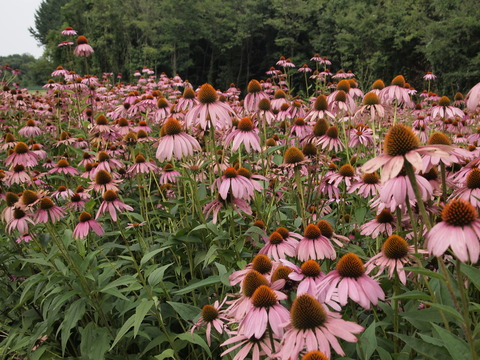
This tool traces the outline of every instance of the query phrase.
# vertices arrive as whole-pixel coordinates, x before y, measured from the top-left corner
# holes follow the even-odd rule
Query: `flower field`
[[[352,72],[329,72],[330,60],[316,55],[299,68],[282,57],[261,81],[251,80],[246,89],[216,89],[208,83],[197,87],[178,76],[157,75],[147,67],[134,73],[136,81],[127,85],[111,74],[100,76],[81,75],[58,66],[41,95],[14,85],[15,73],[3,65],[0,98],[1,153],[0,188],[1,233],[0,254],[0,353],[1,359],[311,359],[410,359],[478,359],[480,351],[480,271],[477,265],[480,253],[480,146],[480,83],[464,96],[460,93],[441,96],[429,91],[437,78],[429,72],[415,90],[402,75],[362,85]],[[87,57],[94,51],[83,36],[74,54]]]

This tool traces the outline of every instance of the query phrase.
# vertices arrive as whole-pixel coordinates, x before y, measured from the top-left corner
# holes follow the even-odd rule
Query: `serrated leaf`
[[[192,320],[197,316],[198,316],[201,311],[202,310],[192,305],[176,302],[170,301],[166,301],[180,316],[183,320],[187,321],[187,322]]]
[[[68,309],[66,310],[64,319],[61,325],[62,330],[61,331],[61,339],[62,355],[64,355],[67,342],[70,337],[71,333],[71,329],[77,325],[78,321],[82,318],[85,313],[86,308],[85,299],[81,298],[72,303]]]
[[[190,292],[198,288],[214,284],[220,283],[220,277],[218,276],[210,276],[210,277],[194,283],[180,290],[174,292],[175,295],[182,295]]]
[[[153,271],[148,277],[148,282],[152,287],[163,281],[165,271],[166,271],[168,267],[169,267],[174,263],[170,263],[170,264],[165,265]]]
[[[115,346],[130,329],[134,326],[136,314],[133,314],[129,319],[128,318],[118,332],[116,337],[114,341],[109,350],[111,351]]]
[[[432,325],[437,333],[444,342],[444,346],[447,350],[454,360],[464,360],[466,354],[470,354],[469,346],[460,338],[455,336],[450,332],[446,330],[435,324]]]
[[[207,344],[199,335],[194,333],[192,333],[188,332],[177,335],[178,339],[187,341],[194,344],[200,345],[207,353],[210,358],[212,355],[210,349]]]

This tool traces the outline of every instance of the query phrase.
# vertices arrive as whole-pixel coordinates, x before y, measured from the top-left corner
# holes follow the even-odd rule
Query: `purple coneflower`
[[[182,127],[179,121],[173,118],[169,118],[165,123],[161,131],[161,137],[158,143],[158,147],[156,153],[156,158],[161,162],[165,161],[170,161],[173,157],[178,160],[185,156],[189,156],[193,155],[193,152],[201,149],[200,145],[195,138],[182,131]]]
[[[480,254],[480,222],[476,208],[466,201],[461,199],[454,199],[447,203],[442,212],[442,221],[433,227],[427,234],[427,247],[429,252],[435,256],[442,256],[447,250],[450,247],[454,254],[460,261],[465,262],[469,261],[474,264],[477,262]]]
[[[78,175],[78,171],[76,169],[69,165],[68,161],[65,159],[61,159],[57,162],[56,166],[48,171],[48,174],[62,173],[66,175],[70,175],[74,176]]]
[[[330,151],[334,150],[336,153],[344,148],[344,146],[341,141],[338,137],[338,129],[336,126],[332,126],[327,129],[326,133],[319,138],[318,143],[322,148],[322,149]]]
[[[365,309],[370,309],[371,304],[377,305],[379,300],[385,300],[385,294],[377,282],[366,275],[364,265],[361,259],[355,254],[351,253],[347,253],[337,262],[336,269],[329,272],[321,282],[318,288],[318,292],[324,295],[326,301],[329,301],[337,289],[338,293],[338,300],[340,305],[344,306],[348,303],[348,298],[357,303]]]
[[[91,55],[94,51],[92,47],[88,44],[88,39],[84,36],[79,36],[77,39],[77,46],[74,51],[74,55],[77,56],[87,57]]]
[[[255,188],[249,179],[244,176],[239,174],[235,168],[231,167],[225,170],[223,176],[215,180],[213,185],[217,188],[222,199],[226,200],[230,192],[234,196],[232,197],[246,200],[250,200],[254,195]]]
[[[54,223],[58,221],[65,216],[65,211],[54,203],[49,197],[45,197],[40,200],[39,205],[39,209],[35,215],[35,222],[36,224],[49,222]]]
[[[287,260],[282,260],[282,264],[288,267],[293,270],[288,276],[288,278],[298,283],[297,291],[296,292],[297,296],[306,293],[316,297],[317,293],[317,289],[320,282],[326,275],[322,272],[321,273],[321,268],[317,261],[311,260],[306,261],[299,267],[291,262]]]
[[[478,83],[468,92],[465,98],[466,100],[467,107],[470,111],[474,111],[480,102],[480,83]]]
[[[216,199],[205,205],[204,209],[205,217],[209,217],[209,214],[213,212],[213,221],[212,219],[213,224],[217,224],[218,215],[221,209],[229,205],[240,215],[243,216],[241,212],[242,211],[250,216],[252,213],[251,207],[249,206],[248,202],[242,199],[233,197],[232,195],[228,195],[226,199],[224,199],[219,195]]]
[[[371,258],[367,262],[365,265],[367,274],[369,274],[373,269],[377,267],[379,268],[376,276],[382,273],[387,267],[388,271],[388,276],[390,280],[396,271],[402,284],[406,285],[406,274],[403,268],[405,264],[410,264],[417,261],[416,257],[414,255],[415,249],[413,245],[409,246],[405,239],[397,235],[392,235],[387,238],[382,247],[381,252]],[[418,253],[427,253],[423,250],[419,250]]]
[[[399,106],[404,106],[412,108],[414,105],[413,101],[410,98],[408,91],[405,87],[405,78],[401,75],[399,75],[393,79],[391,85],[384,88],[380,90],[378,95],[382,103],[389,104],[396,104]]]
[[[253,123],[251,119],[247,117],[240,119],[237,128],[228,134],[225,139],[225,146],[232,142],[232,150],[233,152],[237,151],[242,143],[245,147],[245,149],[249,154],[251,149],[261,152],[260,139],[258,133],[259,130],[255,128]]]
[[[421,154],[434,154],[439,157],[448,158],[453,147],[446,145],[439,145],[419,146],[419,141],[417,137],[410,128],[402,124],[395,124],[388,132],[384,141],[384,153],[366,162],[362,167],[363,172],[372,173],[383,166],[382,179],[385,181],[394,177],[399,174],[406,160],[416,169],[419,170],[423,168]]]
[[[264,254],[271,258],[275,260],[284,259],[288,256],[294,257],[296,253],[296,248],[298,244],[298,240],[291,236],[288,236],[289,233],[287,229],[282,228],[286,230],[287,237],[285,239],[283,236],[278,230],[272,233],[269,238],[265,238],[266,244],[261,250],[260,248],[259,254]]]
[[[37,136],[42,134],[43,132],[37,125],[34,119],[29,119],[26,124],[26,126],[25,126],[18,131],[19,135],[21,135],[28,138]]]
[[[247,89],[248,93],[245,97],[244,102],[244,106],[245,110],[249,113],[253,113],[258,110],[259,104],[262,99],[268,99],[268,95],[264,92],[260,83],[256,80],[251,80],[248,84]]]
[[[306,228],[304,233],[304,237],[300,241],[297,247],[297,258],[302,261],[311,260],[320,260],[326,258],[331,259],[335,259],[336,253],[329,239],[322,235],[321,231],[319,227],[313,224],[309,224]]]
[[[352,193],[356,192],[359,195],[365,198],[377,195],[378,191],[380,188],[380,179],[377,173],[373,171],[373,173],[364,173],[362,179],[354,182],[348,189],[348,193]]]
[[[27,213],[21,209],[17,208],[16,207],[13,211],[12,216],[6,226],[6,229],[9,234],[14,230],[16,230],[23,234],[28,232],[28,223],[35,224],[34,220],[30,217],[29,217]]]
[[[104,213],[108,211],[113,221],[117,221],[117,211],[121,212],[128,211],[133,211],[133,208],[131,206],[127,205],[120,200],[116,192],[112,190],[107,190],[103,195],[103,201],[101,204],[95,217],[97,219]]]
[[[211,334],[212,326],[221,335],[224,331],[228,333],[228,329],[226,323],[230,321],[224,314],[224,312],[220,310],[227,298],[226,296],[221,305],[217,299],[213,305],[206,305],[202,308],[201,315],[199,319],[193,326],[190,331],[192,335],[194,331],[201,327],[206,326],[206,334],[207,344],[211,347]]]
[[[30,150],[26,144],[22,142],[18,142],[15,146],[11,155],[6,158],[5,163],[8,166],[15,166],[20,164],[26,167],[32,167],[38,165],[38,160],[37,162],[38,156],[34,152]]]
[[[290,322],[280,344],[279,351],[276,355],[280,360],[298,359],[301,352],[319,350],[329,358],[331,353],[330,346],[340,355],[344,356],[345,354],[338,341],[337,337],[349,342],[356,342],[359,340],[354,335],[363,331],[363,327],[353,322],[342,320],[340,314],[334,313],[327,309],[311,295],[304,293],[295,299],[290,311]]]
[[[96,234],[100,236],[104,234],[104,231],[100,224],[95,220],[92,217],[89,213],[84,211],[80,214],[79,219],[79,224],[75,228],[73,232],[73,238],[81,240],[87,236],[90,230],[93,230]]]
[[[159,183],[162,185],[169,183],[170,184],[176,183],[181,176],[181,175],[174,167],[171,163],[167,163],[164,167],[159,179]]]
[[[383,209],[378,213],[374,219],[360,226],[361,235],[370,236],[374,239],[379,236],[384,235],[391,236],[394,228],[396,224],[396,220],[395,218],[389,209]]]
[[[61,34],[64,35],[69,36],[73,36],[77,35],[77,31],[75,30],[71,27],[67,27],[63,30],[62,30]]]
[[[431,116],[434,120],[437,116],[440,118],[453,118],[457,116],[463,118],[464,114],[462,110],[456,107],[450,105],[451,103],[450,99],[446,96],[444,96],[439,99],[438,105],[431,108]]]
[[[127,170],[127,174],[131,175],[135,175],[145,173],[151,173],[149,172],[157,173],[161,170],[160,169],[153,161],[146,161],[145,157],[141,154],[139,154],[135,157],[135,161]]]

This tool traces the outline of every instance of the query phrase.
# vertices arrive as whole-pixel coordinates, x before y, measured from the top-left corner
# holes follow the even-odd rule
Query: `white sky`
[[[28,30],[29,27],[34,27],[34,14],[43,0],[0,0],[0,56],[28,53],[37,58],[41,56],[43,52],[43,48],[38,46],[36,41],[31,35]]]

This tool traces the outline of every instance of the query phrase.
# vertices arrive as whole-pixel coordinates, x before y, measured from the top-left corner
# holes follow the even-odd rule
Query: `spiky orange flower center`
[[[141,154],[138,154],[135,158],[135,164],[145,163],[146,161],[145,157]]]
[[[407,154],[410,151],[415,149],[419,147],[419,142],[418,138],[415,134],[410,128],[405,125],[401,124],[397,124],[392,127],[388,132],[385,138],[384,146],[384,150],[388,155],[393,156],[398,156]]]
[[[294,121],[294,125],[299,126],[305,126],[306,124],[304,119],[302,118],[296,118]]]
[[[397,235],[390,235],[384,243],[382,247],[382,251],[387,258],[392,259],[399,259],[403,258],[408,255],[408,244],[405,239]]]
[[[239,130],[245,132],[249,132],[253,130],[254,129],[254,125],[252,120],[246,116],[239,121],[238,126],[237,126]]]
[[[14,219],[18,219],[17,220],[21,219],[26,216],[26,214],[23,210],[16,208],[15,208],[13,212],[13,215]]]
[[[209,323],[213,321],[218,318],[219,313],[217,309],[214,306],[210,305],[206,305],[202,308],[201,315],[202,317],[205,322]]]
[[[348,164],[344,164],[340,169],[339,172],[340,175],[344,177],[353,177],[355,174],[355,170],[352,165]]]
[[[274,95],[274,99],[279,99],[286,98],[286,93],[282,90],[276,90],[276,91]]]
[[[320,275],[321,271],[320,265],[315,261],[313,260],[306,260],[301,266],[302,273],[307,277],[316,277]]]
[[[62,159],[57,162],[57,167],[62,168],[64,168],[69,167],[69,164],[67,160],[66,159]]]
[[[379,182],[379,175],[375,172],[373,173],[366,173],[363,175],[363,179],[364,183],[369,184],[378,184]]]
[[[98,185],[105,185],[109,184],[112,180],[112,178],[111,174],[107,171],[102,169],[97,172],[95,176],[95,183]]]
[[[40,201],[39,206],[41,210],[48,210],[54,207],[54,203],[49,197],[45,197]]]
[[[185,90],[184,89],[183,98],[188,99],[194,99],[195,97],[195,93],[193,89],[191,88],[187,88]]]
[[[253,226],[260,228],[260,229],[265,230],[266,225],[265,224],[262,220],[256,220],[253,224]]]
[[[328,122],[323,118],[322,118],[318,120],[314,126],[313,131],[314,135],[318,137],[323,135],[326,134],[327,130],[328,130],[329,126]]]
[[[302,360],[328,360],[328,358],[321,352],[317,350],[316,350],[306,353],[302,358]]]
[[[125,118],[121,117],[123,118],[118,119],[118,126],[122,127],[126,127],[129,126],[129,121]]]
[[[200,103],[205,104],[210,104],[215,103],[218,99],[218,95],[216,91],[213,87],[213,86],[207,83],[202,85],[199,91],[198,96]]]
[[[77,44],[79,45],[84,44],[88,44],[88,41],[86,37],[82,35],[78,37],[77,40]]]
[[[277,231],[283,238],[284,239],[288,238],[289,236],[289,230],[284,227],[279,227],[276,229],[276,233]]]
[[[270,235],[269,240],[270,244],[275,245],[282,243],[284,239],[280,233],[275,231]]]
[[[311,141],[303,146],[302,151],[305,156],[315,156],[317,153],[317,149],[313,143]]]
[[[376,217],[376,219],[379,223],[384,224],[393,222],[394,219],[389,209],[383,209]]]
[[[289,279],[288,275],[293,271],[292,269],[286,266],[280,266],[276,268],[272,275],[271,279],[272,283],[278,280],[282,280],[281,279],[288,281]]]
[[[451,141],[447,135],[440,132],[434,132],[430,137],[428,141],[428,144],[431,145],[451,145]]]
[[[86,222],[92,219],[91,213],[90,215],[89,213],[84,211],[84,212],[81,213],[79,217],[79,221],[82,222]]]
[[[115,191],[111,190],[107,190],[103,195],[103,199],[107,202],[112,202],[118,199],[117,193]]]
[[[439,101],[439,103],[438,101],[439,106],[443,106],[445,107],[450,106],[451,102],[449,98],[450,97],[444,96],[442,96]]]
[[[366,94],[363,100],[363,105],[375,105],[380,104],[380,101],[376,93],[372,92],[370,92]]]
[[[262,285],[268,285],[268,281],[267,280],[262,274],[255,270],[250,270],[246,275],[243,282],[242,288],[243,294],[247,297],[251,297],[257,288]]]
[[[356,254],[352,253],[347,253],[339,260],[335,268],[342,277],[357,278],[363,275],[365,271],[363,262]]]
[[[466,184],[467,188],[472,189],[476,189],[480,188],[480,169],[476,168],[472,168],[474,169],[471,169],[467,176],[466,180]]]
[[[268,308],[275,305],[278,301],[275,292],[271,288],[266,285],[261,285],[256,289],[251,298],[252,303],[255,307],[260,308]]]
[[[99,115],[96,120],[96,124],[99,125],[108,125],[108,119],[103,115]]]
[[[8,207],[10,207],[14,205],[19,199],[19,198],[16,193],[11,192],[7,192],[5,196],[6,196],[6,202]]]
[[[252,264],[252,268],[262,274],[265,274],[271,271],[273,266],[272,262],[267,256],[262,254],[259,254],[253,259]]]
[[[29,205],[33,204],[34,202],[38,200],[38,196],[37,193],[31,190],[25,190],[22,195],[22,200],[23,204],[28,206]]]
[[[237,175],[239,175],[245,177],[249,179],[251,178],[252,174],[249,170],[243,167],[240,167],[237,171]]]
[[[160,109],[164,109],[168,107],[169,105],[167,101],[164,97],[160,97],[159,99],[158,97],[157,103],[157,107]]]
[[[321,231],[319,227],[313,224],[309,224],[306,228],[304,232],[304,236],[305,238],[313,240],[318,238],[322,235]]]
[[[372,89],[379,90],[381,90],[386,87],[385,86],[384,82],[381,80],[379,79],[375,81],[372,86]]]
[[[269,99],[264,98],[259,101],[258,106],[259,110],[264,111],[269,111],[271,108],[271,104]]]
[[[337,94],[335,96],[335,101],[342,102],[346,102],[346,92],[342,90],[339,90]]]
[[[327,129],[326,134],[329,138],[336,139],[338,138],[338,128],[336,126],[332,126]]]
[[[404,75],[398,75],[392,80],[391,85],[395,85],[403,88],[405,86],[405,82],[406,82],[404,77],[402,76]]]
[[[466,226],[471,224],[476,220],[478,215],[475,207],[468,202],[462,199],[455,199],[446,204],[442,212],[442,220],[453,226]]]
[[[27,126],[32,127],[36,126],[36,124],[34,120],[33,119],[29,119],[26,124]]]
[[[235,168],[231,167],[228,167],[224,172],[224,176],[227,178],[233,178],[237,177],[237,172]]]
[[[456,101],[460,101],[464,99],[464,97],[462,93],[458,92],[457,92],[454,97],[455,102]]]
[[[301,150],[294,146],[292,146],[285,151],[284,156],[284,163],[289,164],[296,164],[304,160],[304,156]]]
[[[327,99],[325,95],[319,95],[316,99],[314,105],[314,109],[317,111],[324,111],[328,109],[328,104]]]
[[[310,295],[305,293],[297,297],[294,301],[291,308],[290,312],[291,318],[291,322],[294,328],[298,330],[312,330],[321,326],[324,325],[327,319],[327,315],[325,310],[321,304],[315,298]]]
[[[24,154],[28,152],[28,145],[23,142],[18,142],[14,148],[14,152],[17,154]]]
[[[337,85],[337,90],[340,90],[345,92],[348,93],[350,89],[350,82],[347,80],[341,80]]]
[[[98,161],[101,162],[107,161],[111,158],[110,157],[107,152],[103,151],[100,151],[98,154]]]
[[[258,93],[262,91],[262,87],[259,81],[258,81],[254,79],[248,83],[247,89],[248,93]]]
[[[322,235],[328,238],[330,238],[332,237],[334,233],[333,228],[330,223],[326,220],[320,220],[316,225],[318,226],[320,230]]]

